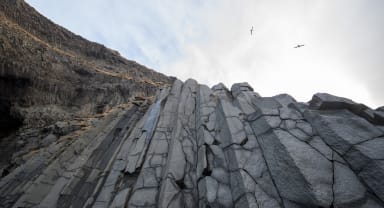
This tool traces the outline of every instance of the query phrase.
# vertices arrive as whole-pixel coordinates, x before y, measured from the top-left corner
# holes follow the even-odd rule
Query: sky
[[[31,6],[56,23],[79,35],[118,51],[124,57],[170,76],[174,76],[184,81],[189,78],[195,79],[200,83],[212,86],[220,82],[230,88],[233,83],[248,82],[261,96],[272,96],[282,93],[287,93],[293,96],[296,100],[306,102],[317,92],[325,92],[342,97],[346,97],[374,108],[384,105],[384,19],[384,0],[223,0],[80,0],[26,0]],[[294,48],[297,44],[304,44],[304,47]],[[253,34],[249,32],[253,26]]]

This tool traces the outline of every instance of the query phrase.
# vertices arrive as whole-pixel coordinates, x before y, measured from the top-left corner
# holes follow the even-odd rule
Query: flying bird
[[[304,44],[299,45],[301,44],[298,44],[298,45],[293,48],[299,48],[304,46]]]
[[[253,25],[252,28],[250,30],[251,36],[253,32]]]

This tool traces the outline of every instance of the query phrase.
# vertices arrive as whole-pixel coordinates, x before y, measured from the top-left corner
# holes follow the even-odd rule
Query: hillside
[[[45,112],[30,112],[28,107],[44,106],[44,108],[57,107],[67,107],[74,111],[81,111],[87,114],[126,102],[128,98],[135,96],[153,96],[159,86],[169,84],[172,79],[134,62],[126,60],[116,52],[99,44],[88,41],[55,24],[39,14],[23,1],[5,0],[0,2],[0,74],[1,106],[11,107],[12,116],[18,116],[24,120],[24,124],[35,126],[44,125],[51,122],[42,119],[40,115],[35,114]]]
[[[16,143],[26,137],[20,136],[28,132],[36,132],[29,134],[43,136],[52,131],[50,130],[39,134],[43,129],[51,129],[58,122],[71,130],[89,126],[88,120],[97,115],[101,115],[121,105],[126,105],[137,98],[142,102],[146,99],[154,96],[160,86],[169,85],[173,79],[145,67],[133,61],[126,60],[116,52],[99,44],[91,42],[57,25],[41,15],[23,1],[3,0],[0,4],[0,111],[1,115],[0,122],[0,144],[1,150],[0,171],[8,163],[13,152],[20,149]]]

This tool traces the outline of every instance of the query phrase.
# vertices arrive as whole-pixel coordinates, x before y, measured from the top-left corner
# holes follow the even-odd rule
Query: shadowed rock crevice
[[[3,99],[0,98],[0,116],[1,114],[0,123],[0,139],[1,139],[15,132],[22,126],[23,122],[22,118],[18,115],[14,113],[12,113],[11,108],[11,104],[9,100]]]

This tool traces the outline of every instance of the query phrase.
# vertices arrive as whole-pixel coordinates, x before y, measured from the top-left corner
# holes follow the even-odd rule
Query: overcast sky
[[[350,98],[374,108],[384,105],[384,0],[195,0],[61,0],[26,0],[38,11],[60,25],[90,40],[98,42],[118,51],[125,57],[138,62],[160,72],[177,77],[182,80],[193,78],[202,83],[210,86],[222,82],[229,88],[235,82],[249,82],[255,90],[263,96],[271,96],[281,93],[288,93],[300,101],[308,101],[315,92],[326,92],[336,95]],[[293,48],[296,44],[306,44],[298,49]],[[254,30],[251,36],[250,30],[253,25]]]

